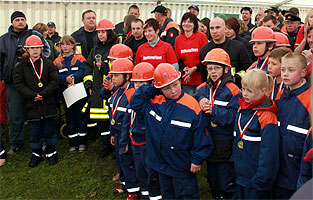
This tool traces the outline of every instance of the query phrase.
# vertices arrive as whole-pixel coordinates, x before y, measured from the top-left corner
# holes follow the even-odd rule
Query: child
[[[115,147],[116,153],[116,162],[120,178],[122,185],[112,190],[116,193],[122,193],[126,188],[129,193],[134,193],[139,192],[140,189],[136,179],[136,173],[132,156],[132,151],[127,154],[120,155],[120,142],[123,119],[125,114],[127,110],[126,106],[128,105],[130,100],[132,96],[135,91],[133,85],[130,81],[133,68],[133,63],[129,59],[125,58],[121,58],[112,62],[110,73],[112,78],[112,81],[108,78],[105,79],[103,83],[103,87],[100,94],[104,99],[109,100],[109,111],[111,126],[110,125],[111,143]]]
[[[205,119],[198,103],[193,97],[183,92],[180,81],[181,73],[174,68],[171,64],[165,63],[161,63],[155,68],[154,75],[155,85],[142,85],[136,92],[131,100],[130,107],[136,112],[143,112],[146,122],[146,136],[147,148],[146,161],[147,165],[159,173],[159,179],[161,188],[162,198],[167,199],[178,199],[182,198],[189,199],[199,199],[196,173],[200,170],[202,162],[210,155],[212,148],[211,138],[205,134]]]
[[[111,21],[102,18],[99,22],[96,29],[97,33],[97,43],[93,49],[92,49],[86,62],[85,69],[84,84],[88,94],[90,97],[84,107],[82,111],[87,113],[90,120],[88,124],[88,128],[92,124],[97,124],[99,130],[101,134],[101,139],[103,144],[103,148],[101,157],[105,157],[112,151],[112,147],[110,143],[109,120],[108,107],[105,102],[100,96],[100,90],[101,90],[103,81],[108,74],[110,70],[108,63],[108,58],[109,52],[112,46],[116,44],[117,36],[113,31],[114,27]],[[90,133],[90,138],[92,137],[96,138],[96,135],[90,130],[95,130],[90,127],[88,134]]]
[[[235,182],[235,172],[232,165],[228,162],[232,152],[233,136],[233,132],[236,113],[239,107],[237,103],[241,95],[240,89],[233,83],[233,79],[230,73],[231,65],[230,57],[224,49],[216,48],[208,52],[202,63],[206,65],[209,76],[208,81],[200,85],[196,94],[195,93],[195,98],[199,101],[201,109],[205,112],[207,117],[209,120],[208,127],[208,131],[212,136],[214,144],[213,152],[207,161],[207,177],[211,188],[212,196],[215,199],[223,198],[230,199],[235,198],[236,187]]]
[[[271,198],[272,192],[272,188],[279,166],[279,129],[278,129],[276,113],[277,108],[273,101],[267,97],[271,94],[273,83],[273,78],[260,69],[253,69],[248,71],[243,77],[242,82],[242,97],[238,102],[240,106],[236,116],[234,133],[235,139],[233,145],[233,153],[231,159],[234,162],[236,175],[237,193],[237,199],[267,199]]]
[[[268,73],[273,77],[274,81],[274,88],[271,95],[271,99],[275,100],[276,97],[280,92],[283,89],[284,85],[281,79],[281,58],[288,53],[292,51],[291,50],[285,47],[281,47],[276,49],[275,49],[269,54],[268,65]]]
[[[38,36],[32,35],[27,38],[24,47],[29,56],[26,57],[16,66],[13,77],[15,87],[24,98],[25,111],[28,122],[30,137],[30,147],[32,151],[31,160],[28,167],[36,167],[41,162],[43,155],[42,144],[46,141],[45,155],[48,159],[50,165],[57,164],[57,157],[58,155],[55,148],[57,141],[57,134],[55,117],[57,113],[56,109],[56,105],[54,97],[54,93],[58,86],[58,75],[56,70],[51,61],[41,56],[43,44],[41,40]]]
[[[267,27],[257,27],[252,33],[250,43],[254,44],[253,45],[253,52],[256,57],[259,59],[248,68],[251,69],[255,68],[263,70],[268,73],[267,67],[268,57],[275,44],[275,35],[272,29]]]
[[[310,103],[311,95],[311,90],[308,84],[304,78],[307,70],[307,61],[305,57],[299,53],[293,52],[287,54],[282,58],[281,73],[282,80],[286,87],[281,91],[277,98],[277,103],[278,111],[277,116],[280,123],[279,130],[280,128],[280,166],[276,182],[274,197],[280,199],[289,199],[294,192],[296,191],[304,142],[309,128],[310,128],[310,121],[311,107]]]
[[[148,199],[149,195],[147,182],[148,180],[148,171],[147,166],[145,162],[146,151],[145,130],[145,123],[143,114],[134,112],[132,109],[128,108],[128,111],[125,115],[123,121],[123,126],[121,134],[120,145],[120,154],[126,154],[131,147],[136,170],[136,176],[140,186],[141,194],[141,199]],[[146,84],[152,84],[154,67],[150,63],[142,62],[135,66],[133,71],[131,80],[134,84],[134,89],[137,90],[141,85]],[[134,195],[133,193],[129,195]]]
[[[67,35],[60,39],[61,53],[59,57],[55,59],[54,64],[58,69],[59,73],[59,88],[62,93],[66,88],[83,81],[85,58],[81,55],[75,55],[76,47],[75,39],[71,36]],[[86,150],[86,127],[82,113],[80,112],[86,100],[85,98],[76,102],[69,107],[65,109],[66,118],[69,141],[70,148],[69,151],[72,152],[76,151],[83,152]]]

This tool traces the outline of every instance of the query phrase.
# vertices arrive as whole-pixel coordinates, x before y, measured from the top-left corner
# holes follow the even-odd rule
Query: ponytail
[[[271,75],[267,74],[266,73],[267,82],[266,80],[265,89],[265,95],[269,97],[269,95],[270,97],[274,88],[274,81]]]

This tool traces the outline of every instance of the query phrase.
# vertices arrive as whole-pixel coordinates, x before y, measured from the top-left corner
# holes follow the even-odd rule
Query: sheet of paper
[[[87,96],[87,95],[83,82],[82,82],[80,83],[79,83],[67,88],[63,93],[64,98],[68,109],[68,107],[69,107],[76,102],[83,98]]]

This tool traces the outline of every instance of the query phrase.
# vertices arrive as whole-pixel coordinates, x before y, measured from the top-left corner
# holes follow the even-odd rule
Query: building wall
[[[0,0],[0,35],[4,34],[8,29],[11,23],[10,18],[11,15],[16,9],[24,12],[27,18],[27,22],[30,28],[39,22],[45,23],[52,21],[56,23],[57,29],[60,35],[70,34],[80,27],[82,26],[81,17],[82,12],[88,9],[94,10],[97,14],[97,20],[105,18],[110,19],[115,24],[123,20],[124,17],[127,13],[128,7],[136,1],[125,1],[125,3],[118,1],[112,1],[108,2],[100,1],[88,1],[90,2],[83,1],[79,2],[63,1],[65,2],[57,1],[8,1]],[[203,5],[199,5],[200,12],[199,19],[206,17],[212,19],[215,13],[240,14],[240,9],[243,5],[202,4]],[[163,5],[170,8],[172,11],[172,17],[176,22],[180,23],[181,16],[187,11],[190,4],[184,3],[164,3]],[[155,7],[156,3],[152,1],[148,1],[146,2],[135,3],[140,9],[140,18],[144,20],[155,16],[150,13]],[[301,17],[304,21],[304,18],[308,9],[300,9]],[[257,11],[261,7],[251,6],[254,12],[253,17]]]

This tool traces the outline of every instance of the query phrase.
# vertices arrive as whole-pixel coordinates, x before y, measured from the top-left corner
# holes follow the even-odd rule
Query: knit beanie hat
[[[20,11],[15,11],[11,16],[11,23],[12,23],[14,19],[18,17],[22,17],[26,19],[26,17],[24,13]]]

